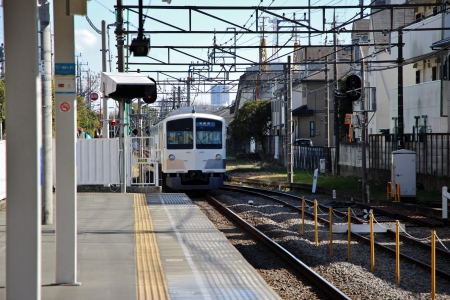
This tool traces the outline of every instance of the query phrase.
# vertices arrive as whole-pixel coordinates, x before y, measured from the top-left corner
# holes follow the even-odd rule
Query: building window
[[[432,81],[438,80],[437,79],[437,68],[438,67],[434,66],[432,68]]]
[[[417,70],[416,73],[416,84],[419,84],[420,82],[420,70]]]
[[[314,137],[315,135],[315,123],[316,122],[312,121],[310,123],[310,137]]]

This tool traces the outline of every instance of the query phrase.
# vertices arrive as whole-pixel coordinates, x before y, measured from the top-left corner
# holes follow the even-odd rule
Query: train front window
[[[196,118],[196,149],[222,149],[222,123],[221,121],[203,118]]]
[[[166,134],[167,140],[167,149],[193,149],[193,121],[190,117],[185,119],[173,120],[167,122],[167,130]]]

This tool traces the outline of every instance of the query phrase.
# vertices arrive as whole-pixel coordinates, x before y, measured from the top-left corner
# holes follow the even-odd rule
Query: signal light
[[[147,56],[150,48],[149,41],[150,40],[145,37],[139,37],[133,39],[129,48],[130,48],[130,52],[132,52],[134,56]]]
[[[112,126],[116,126],[117,122],[116,124],[116,121],[114,117],[110,122],[111,127]]]
[[[149,77],[149,79],[155,83],[154,90],[150,93],[147,94],[145,98],[143,98],[143,101],[148,104],[150,104],[155,102],[157,98],[157,94],[156,81],[152,78]]]
[[[346,80],[346,98],[352,101],[356,101],[360,99],[361,97],[361,90],[362,84],[361,77],[355,74],[348,76]]]

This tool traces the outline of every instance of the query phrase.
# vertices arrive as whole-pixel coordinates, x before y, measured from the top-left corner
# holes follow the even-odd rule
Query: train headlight
[[[173,161],[175,159],[175,155],[171,154],[170,154],[168,158],[169,158],[169,160]]]
[[[219,154],[216,154],[215,159],[217,160],[221,160],[222,158],[223,157]]]

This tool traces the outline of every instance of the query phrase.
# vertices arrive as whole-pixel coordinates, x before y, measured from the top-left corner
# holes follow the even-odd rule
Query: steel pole
[[[126,168],[127,148],[126,143],[127,137],[127,133],[125,130],[125,125],[126,120],[125,115],[125,101],[121,100],[119,103],[119,118],[120,126],[119,139],[120,157],[119,155],[121,161],[120,166],[120,170],[121,192],[126,194],[126,182],[127,178],[126,173],[127,169]],[[116,34],[118,58],[118,72],[125,72],[124,57],[124,44],[123,13],[123,6],[121,0],[117,0],[117,17],[115,34]]]
[[[106,97],[102,94],[103,108],[103,121],[102,138],[109,138],[109,123],[108,118],[109,120],[108,109],[108,98]],[[102,50],[101,48],[102,54],[102,72],[106,72],[107,70],[107,59],[106,55],[107,51],[106,46],[106,24],[105,20],[102,20]]]

